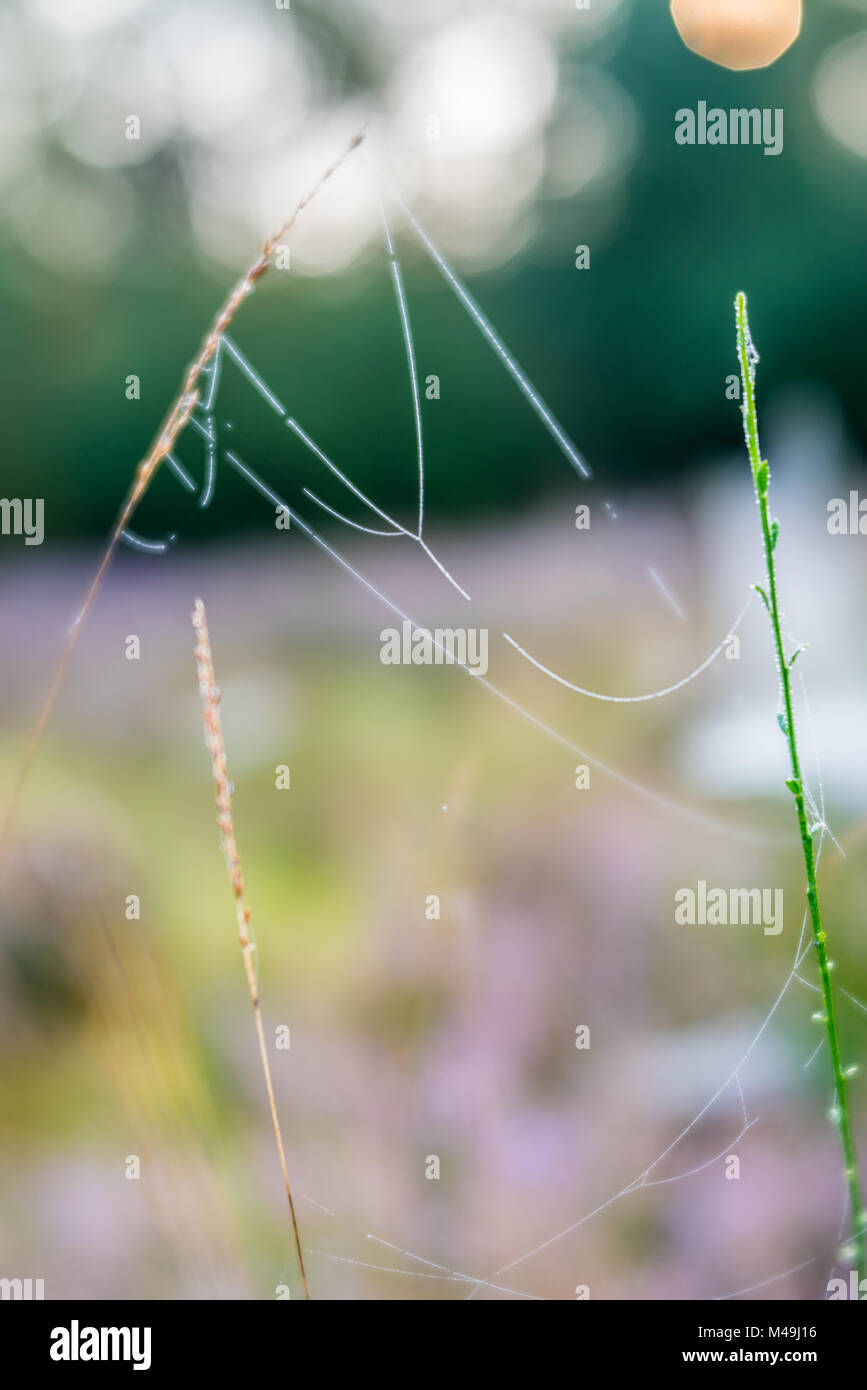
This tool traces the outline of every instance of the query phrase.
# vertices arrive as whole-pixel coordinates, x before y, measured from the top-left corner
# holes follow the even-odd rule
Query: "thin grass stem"
[[[69,633],[18,771],[0,829],[0,850],[4,847],[11,829],[28,773],[53,710],[80,633],[120,542],[121,538],[164,459],[168,458],[199,402],[199,380],[217,354],[223,337],[242,304],[271,266],[273,253],[282,239],[293,229],[298,218],[324,185],[363,141],[363,129],[353,137],[346,148],[298,203],[293,213],[264,244],[258,256],[234,287],[215,316],[196,357],[187,369],[181,388],[146,454],[137,467],[97,570]]]
[[[755,586],[766,608],[771,625],[782,696],[782,711],[777,718],[788,745],[791,776],[785,783],[795,802],[806,880],[806,892],[822,994],[824,1022],[832,1065],[835,1099],[833,1114],[843,1155],[845,1175],[852,1220],[849,1247],[853,1251],[859,1282],[865,1277],[865,1225],[858,1168],[850,1118],[847,1081],[848,1071],[842,1063],[833,987],[819,899],[814,846],[807,815],[792,696],[791,669],[801,647],[787,657],[784,649],[775,558],[780,525],[771,519],[769,500],[769,464],[761,458],[756,405],[756,366],[758,359],[750,331],[746,296],[741,291],[736,298],[737,349],[742,381],[742,409],[745,436],[761,523],[767,587]]]
[[[300,1236],[291,1189],[267,1051],[254,957],[255,946],[249,936],[250,909],[245,904],[244,885],[233,821],[231,791],[220,711],[220,691],[216,682],[204,603],[197,597],[191,619],[197,635],[195,651],[199,688],[203,710],[206,745],[211,755],[218,813],[217,820],[222,836],[222,845],[235,904],[239,938],[253,1011],[262,1067],[282,1174],[287,1197],[292,1230],[305,1297],[309,1300],[310,1296]]]

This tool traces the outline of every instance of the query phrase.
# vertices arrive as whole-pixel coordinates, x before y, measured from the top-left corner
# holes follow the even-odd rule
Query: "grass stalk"
[[[15,780],[0,829],[0,851],[4,847],[9,836],[28,773],[52,713],[82,628],[126,529],[164,459],[173,449],[199,401],[199,380],[217,351],[222,335],[226,332],[242,304],[271,266],[273,253],[280,242],[294,227],[298,218],[324,185],[363,141],[364,130],[353,137],[346,148],[298,203],[293,213],[263,245],[258,256],[233,288],[215,316],[195,358],[188,367],[179,391],[144,458],[139,462],[98,567],[65,642]]]
[[[806,893],[821,986],[824,1022],[832,1067],[835,1099],[832,1112],[841,1144],[851,1217],[851,1236],[848,1244],[854,1256],[859,1282],[865,1278],[865,1216],[862,1205],[859,1174],[851,1125],[847,1082],[851,1071],[842,1064],[833,987],[819,899],[814,846],[808,819],[798,746],[791,687],[791,668],[801,649],[786,657],[781,625],[775,555],[779,532],[778,522],[771,520],[769,497],[769,464],[761,458],[756,407],[756,366],[758,359],[750,331],[746,296],[741,291],[736,298],[737,349],[742,383],[742,409],[745,437],[761,523],[767,587],[755,585],[770,618],[783,705],[778,721],[787,742],[791,775],[785,783],[795,802],[806,881]]]
[[[195,651],[199,689],[203,710],[206,745],[210,753],[216,790],[217,822],[222,834],[222,846],[234,899],[239,938],[253,1011],[262,1067],[282,1174],[288,1202],[291,1225],[305,1297],[310,1298],[301,1242],[291,1189],[268,1057],[254,958],[255,947],[249,936],[250,909],[245,904],[244,885],[233,821],[230,780],[227,771],[227,760],[219,706],[221,694],[216,682],[204,603],[197,597],[191,619],[197,636]]]

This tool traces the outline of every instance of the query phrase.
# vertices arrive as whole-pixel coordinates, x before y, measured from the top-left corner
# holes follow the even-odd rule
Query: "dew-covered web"
[[[208,386],[188,420],[202,443],[202,480],[199,485],[175,451],[165,455],[170,475],[206,509],[214,498],[219,464],[227,464],[320,551],[394,615],[427,633],[433,646],[486,691],[545,736],[639,796],[712,832],[757,842],[777,843],[777,837],[718,820],[669,798],[606,763],[545,722],[492,681],[462,662],[398,603],[376,586],[246,462],[238,448],[223,445],[218,417],[220,385],[227,370],[239,372],[300,445],[347,491],[346,506],[360,503],[366,512],[363,523],[324,501],[311,487],[301,490],[312,506],[353,532],[416,546],[446,582],[469,604],[472,596],[425,540],[425,466],[422,415],[412,324],[402,269],[382,193],[386,195],[539,420],[572,470],[584,480],[593,476],[588,465],[509,348],[390,181],[377,186],[383,236],[406,363],[417,459],[417,508],[414,526],[404,525],[359,487],[286,407],[232,335],[223,331],[212,359],[204,369]],[[335,1251],[306,1247],[306,1253],[320,1259],[440,1284],[463,1285],[472,1299],[482,1290],[524,1299],[538,1299],[539,1294],[515,1286],[515,1277],[529,1262],[639,1191],[681,1183],[721,1161],[761,1120],[750,1113],[742,1075],[793,985],[821,996],[819,986],[804,977],[802,968],[813,947],[805,909],[791,967],[765,1016],[739,1060],[693,1117],[646,1167],[611,1196],[503,1264],[482,1276],[443,1265],[372,1232],[366,1239],[386,1258],[363,1260]],[[752,592],[720,642],[694,670],[659,689],[641,694],[612,694],[591,690],[554,671],[509,633],[501,634],[510,647],[542,674],[579,696],[619,705],[658,700],[684,688],[710,668],[744,620],[752,598]],[[724,1096],[736,1098],[739,1129],[722,1149],[692,1167],[665,1173],[664,1166]],[[815,776],[815,790],[803,787],[819,864],[826,835],[840,848],[826,824],[824,786],[803,670],[798,668],[798,684]],[[822,1260],[820,1255],[790,1268],[770,1273],[749,1287],[720,1293],[717,1298],[735,1298],[771,1286]],[[177,535],[154,541],[125,527],[123,542],[146,553],[165,553]],[[648,562],[646,574],[680,620],[686,617],[655,567]],[[856,1233],[846,1231],[846,1199],[836,1247]],[[334,1209],[303,1193],[302,1198],[327,1215],[335,1216]],[[826,1045],[820,1040],[802,1063],[807,1070]],[[844,989],[841,994],[856,1008],[867,1013],[867,1006]],[[611,502],[603,506],[612,522],[619,516]],[[841,1252],[829,1249],[829,1259],[835,1262]]]

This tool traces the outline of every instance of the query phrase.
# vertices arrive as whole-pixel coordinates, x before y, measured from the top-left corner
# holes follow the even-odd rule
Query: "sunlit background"
[[[357,574],[273,519],[273,507],[219,457],[211,505],[200,506],[207,454],[191,426],[174,451],[192,491],[164,464],[132,526],[150,554],[122,547],[88,620],[0,864],[0,1104],[3,1116],[0,1276],[44,1278],[47,1298],[271,1298],[300,1292],[218,835],[195,680],[189,612],[198,593],[208,606],[268,1037],[288,1026],[292,1047],[270,1054],[314,1298],[402,1299],[479,1298],[712,1298],[754,1288],[757,1298],[823,1298],[848,1228],[811,956],[792,977],[803,903],[767,621],[756,599],[737,627],[740,647],[664,698],[612,705],[566,687],[628,697],[677,685],[725,641],[762,572],[759,536],[736,399],[732,297],[749,292],[787,620],[799,657],[798,701],[816,819],[827,821],[820,869],[847,1063],[867,1051],[867,961],[862,924],[867,859],[863,536],[829,536],[827,502],[863,486],[867,3],[808,3],[800,36],[772,66],[734,73],[687,49],[663,0],[302,4],[28,0],[0,13],[0,338],[4,351],[0,496],[45,498],[45,543],[0,535],[0,791],[4,807],[52,672],[129,482],[226,292],[359,129],[366,136],[286,236],[291,256],[241,307],[230,334],[270,391],[355,485],[412,534],[419,521],[414,413],[387,236],[399,257],[414,337],[425,454],[425,545],[355,530],[384,525],[280,421],[247,377],[225,365],[214,416],[228,443]],[[380,632],[401,621],[382,596],[420,623],[487,629],[491,691],[456,669],[382,665]],[[675,926],[674,891],[697,884],[784,887],[785,930]],[[784,151],[678,146],[674,112],[698,104],[783,109]],[[594,476],[572,467],[413,229],[407,208],[480,306]],[[856,1081],[853,1102],[867,1153],[867,1103]],[[507,642],[505,634],[563,680],[543,674]]]

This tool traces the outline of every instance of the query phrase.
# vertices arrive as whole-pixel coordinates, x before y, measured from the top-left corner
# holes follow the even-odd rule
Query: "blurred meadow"
[[[199,505],[207,452],[189,425],[175,451],[195,493],[163,465],[132,525],[154,552],[122,546],[84,627],[0,860],[0,1276],[44,1278],[47,1298],[266,1299],[301,1294],[223,862],[193,660],[192,600],[207,604],[271,1064],[313,1298],[369,1300],[467,1298],[543,1298],[706,1299],[756,1287],[755,1298],[822,1298],[848,1228],[811,953],[793,978],[804,898],[767,618],[754,598],[737,629],[740,647],[667,696],[630,705],[587,698],[533,667],[503,633],[552,671],[591,691],[630,697],[675,685],[723,645],[762,571],[760,539],[736,399],[733,294],[750,293],[786,622],[807,650],[796,667],[805,771],[828,826],[819,871],[847,1064],[867,1052],[865,540],[828,534],[828,502],[863,486],[867,422],[863,378],[867,5],[814,0],[796,43],[768,69],[732,73],[687,50],[664,3],[595,0],[586,12],[562,0],[311,5],[28,0],[0,16],[0,333],[4,354],[0,495],[45,498],[45,543],[0,535],[0,810],[4,810],[52,674],[126,490],[218,305],[270,234],[366,121],[367,137],[290,233],[291,268],[269,274],[239,311],[230,336],[307,433],[374,503],[414,533],[419,496],[412,400],[377,191],[385,203],[406,289],[420,383],[435,374],[440,395],[423,398],[426,545],[472,599],[467,602],[415,540],[348,529],[309,495],[361,525],[381,525],[285,428],[245,377],[225,364],[216,409],[222,437],[346,563],[335,563],[219,457],[211,505]],[[594,474],[586,481],[568,463],[421,245],[391,193],[391,180],[471,292]],[[383,665],[380,633],[402,621],[378,594],[427,627],[479,626],[490,634],[486,683],[450,666]],[[673,140],[675,110],[699,103],[784,109],[785,150],[684,148]],[[676,925],[673,894],[698,884],[783,887],[784,929]],[[857,1080],[851,1094],[862,1153],[867,1153],[867,1101]]]

